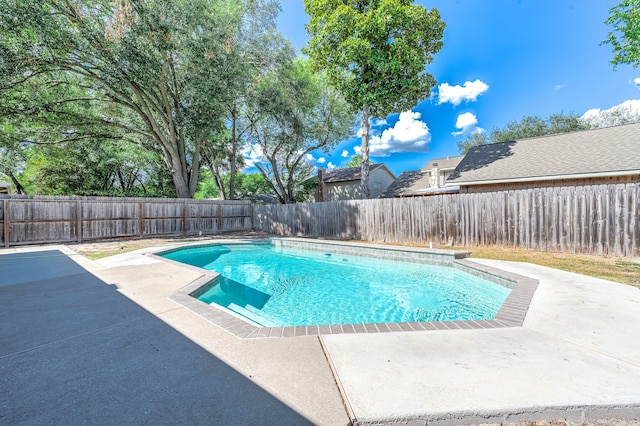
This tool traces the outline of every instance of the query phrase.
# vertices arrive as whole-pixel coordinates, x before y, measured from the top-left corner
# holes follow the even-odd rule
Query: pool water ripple
[[[223,306],[263,326],[290,326],[374,323],[493,319],[509,293],[510,289],[451,267],[378,259],[273,246],[269,244],[256,244],[221,245],[187,248],[163,254],[167,258],[217,272],[223,277],[217,285],[213,286],[198,297],[202,302]]]

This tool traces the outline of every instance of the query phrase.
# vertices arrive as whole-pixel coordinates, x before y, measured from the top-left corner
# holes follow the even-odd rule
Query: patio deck
[[[78,423],[300,424],[345,425],[352,419],[358,424],[484,424],[565,418],[576,424],[626,419],[624,424],[640,424],[640,291],[636,288],[533,265],[476,259],[474,261],[540,280],[523,326],[481,330],[443,330],[252,339],[240,339],[167,299],[174,291],[200,277],[199,271],[147,257],[142,250],[92,262],[61,246],[0,250],[0,422],[9,424]]]

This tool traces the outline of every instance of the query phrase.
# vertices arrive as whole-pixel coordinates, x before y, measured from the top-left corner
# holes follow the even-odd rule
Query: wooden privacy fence
[[[24,244],[78,242],[101,239],[164,236],[182,236],[214,234],[221,232],[251,229],[252,207],[249,201],[232,201],[176,199],[123,198],[38,197],[6,196],[0,198],[0,243],[6,247]]]
[[[640,183],[539,188],[481,193],[466,193],[425,197],[361,200],[254,207],[253,228],[279,235],[300,235],[400,243],[428,243],[464,246],[481,245],[492,245],[561,252],[622,255],[635,257],[640,256]]]

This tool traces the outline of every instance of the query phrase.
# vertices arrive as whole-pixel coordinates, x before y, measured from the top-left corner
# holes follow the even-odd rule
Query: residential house
[[[361,167],[352,167],[354,168],[337,169],[326,171],[319,169],[318,173],[319,179],[322,183],[318,188],[317,201],[330,201],[360,199],[362,198],[361,178]],[[370,193],[370,198],[376,198],[395,180],[395,176],[384,163],[370,164],[368,185]]]
[[[434,159],[428,162],[422,170],[409,171],[401,174],[380,196],[380,198],[406,197],[434,195],[446,193],[457,193],[459,188],[454,186],[445,186],[446,179],[449,177],[463,158],[463,156],[450,157]]]
[[[460,192],[484,192],[514,189],[542,187],[589,185],[612,183],[640,182],[640,123],[598,129],[567,133],[478,146],[471,148],[467,154],[447,180],[447,185],[455,185],[460,187]]]
[[[12,186],[11,183],[10,183],[6,181],[0,180],[0,194],[11,194],[12,190],[11,191]]]

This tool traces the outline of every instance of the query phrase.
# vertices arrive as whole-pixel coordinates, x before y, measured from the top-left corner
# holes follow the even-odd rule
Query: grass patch
[[[488,247],[479,247],[439,247],[449,249],[470,250],[473,257],[490,259],[531,263],[585,275],[640,287],[640,264],[626,258],[577,254],[543,252],[527,250],[518,248]]]
[[[119,248],[109,249],[107,250],[89,251],[78,250],[77,252],[82,255],[92,260],[97,260],[116,255],[137,250],[146,247],[142,245],[138,247],[130,246],[123,246]]]

